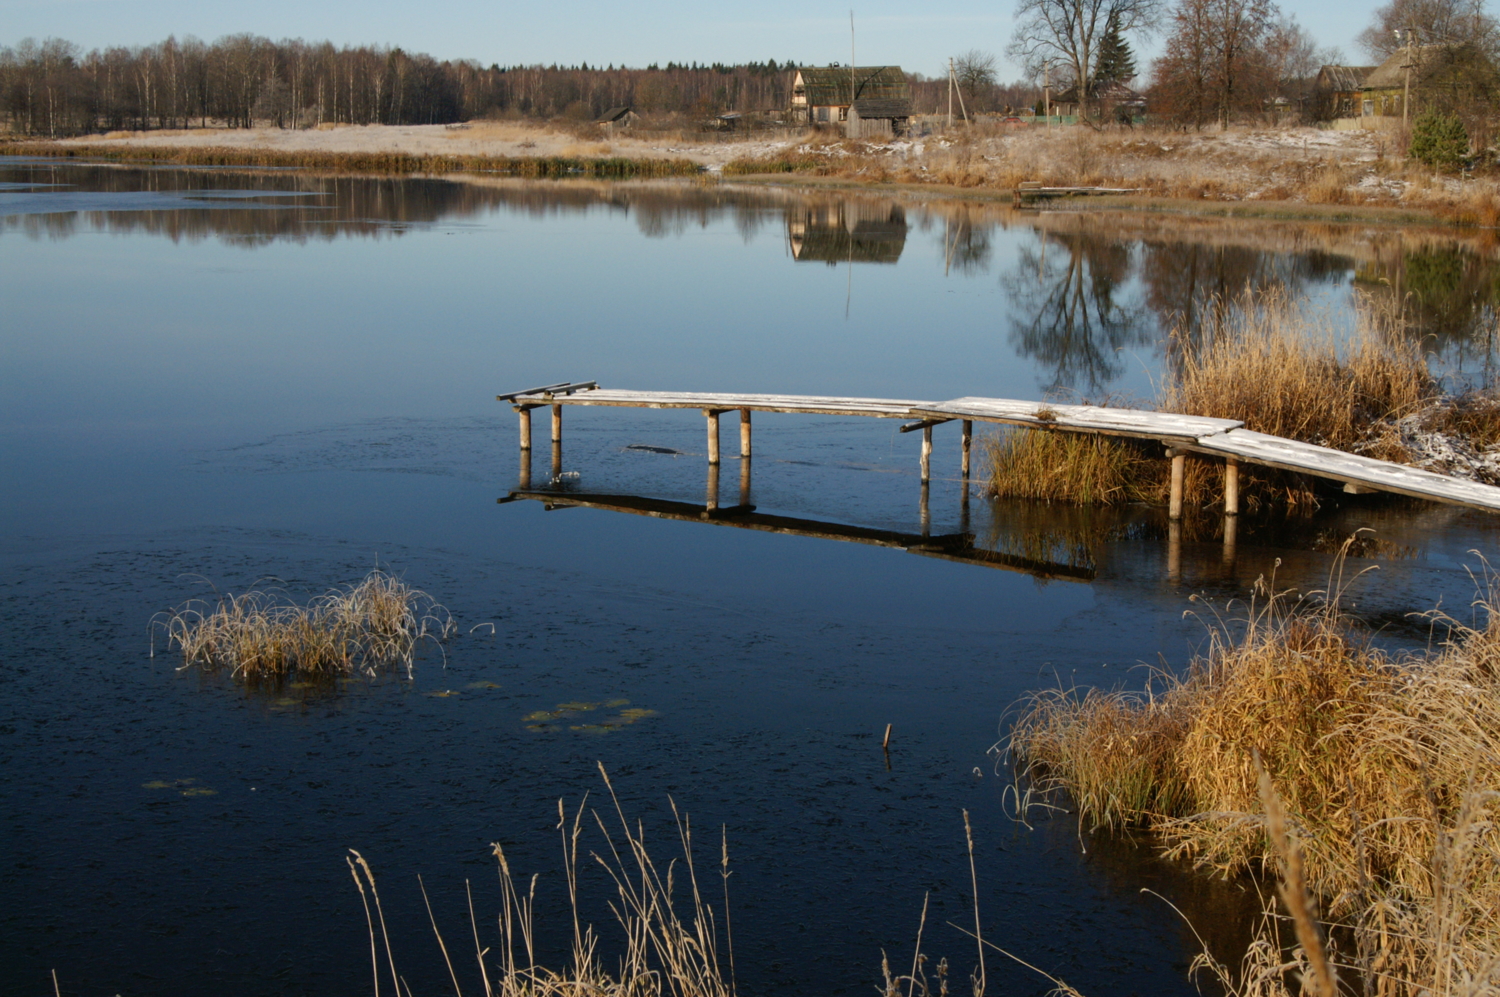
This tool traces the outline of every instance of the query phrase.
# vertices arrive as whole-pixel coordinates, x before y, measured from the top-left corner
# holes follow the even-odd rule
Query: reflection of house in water
[[[792,208],[787,215],[788,235],[793,258],[798,261],[822,261],[831,265],[844,262],[897,263],[904,248],[908,227],[902,207],[892,202],[848,201],[812,202]]]

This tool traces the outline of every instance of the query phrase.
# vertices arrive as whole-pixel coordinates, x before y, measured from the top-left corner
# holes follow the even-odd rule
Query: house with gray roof
[[[890,138],[907,133],[912,106],[907,76],[899,66],[855,67],[834,65],[826,67],[803,67],[794,72],[789,113],[790,121],[811,125],[842,125],[850,137]]]

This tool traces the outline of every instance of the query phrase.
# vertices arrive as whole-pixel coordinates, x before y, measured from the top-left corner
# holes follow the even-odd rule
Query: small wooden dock
[[[1055,199],[1094,196],[1122,195],[1138,193],[1138,189],[1092,187],[1049,187],[1037,182],[1023,182],[1013,189],[1013,207],[1022,207],[1042,201]]]
[[[520,447],[528,456],[532,446],[532,410],[550,407],[555,477],[559,472],[563,408],[568,405],[700,410],[707,420],[707,457],[711,468],[721,464],[720,416],[739,413],[739,458],[748,462],[752,456],[752,412],[766,412],[906,419],[901,432],[922,431],[919,467],[922,484],[930,480],[933,427],[956,421],[961,424],[961,478],[970,478],[973,423],[980,422],[1055,431],[1097,434],[1154,441],[1163,445],[1163,459],[1171,461],[1170,519],[1181,518],[1183,470],[1188,456],[1222,461],[1225,478],[1225,515],[1239,513],[1239,467],[1243,462],[1340,481],[1347,493],[1386,492],[1500,513],[1500,488],[1419,469],[1247,430],[1240,421],[1161,412],[1082,405],[1056,405],[1023,400],[970,397],[941,401],[824,396],[675,392],[604,389],[592,381],[560,383],[496,396],[512,405],[520,419]]]

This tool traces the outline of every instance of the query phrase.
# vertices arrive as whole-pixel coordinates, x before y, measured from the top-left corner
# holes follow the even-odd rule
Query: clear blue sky
[[[152,43],[172,34],[210,40],[233,32],[351,44],[390,44],[444,58],[474,58],[485,64],[579,63],[643,66],[652,62],[731,62],[797,59],[814,64],[849,59],[849,3],[766,0],[753,4],[722,5],[668,0],[563,3],[459,0],[438,3],[395,0],[267,0],[231,3],[209,0],[0,0],[0,45],[12,45],[26,37],[62,36],[87,48]],[[1002,55],[1013,25],[1014,0],[930,0],[924,2],[855,2],[858,61],[862,64],[900,64],[909,71],[940,75],[947,57],[975,47]],[[1326,0],[1284,0],[1283,7],[1313,33],[1321,46],[1339,46],[1351,60],[1360,54],[1352,38],[1370,22],[1360,5]],[[1157,44],[1135,41],[1138,56],[1151,56]],[[1017,68],[1004,64],[1001,78],[1019,76]],[[1369,0],[1370,10],[1384,0]]]

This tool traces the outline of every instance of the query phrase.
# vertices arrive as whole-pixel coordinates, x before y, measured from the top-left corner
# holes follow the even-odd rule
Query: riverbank
[[[658,177],[717,173],[741,182],[809,184],[1007,202],[1019,182],[1130,189],[1129,195],[1050,202],[1047,210],[1107,208],[1235,217],[1493,226],[1500,222],[1500,185],[1489,179],[1463,179],[1435,174],[1400,158],[1387,135],[1302,128],[1225,130],[1190,133],[1152,129],[1012,128],[976,127],[881,143],[842,139],[832,132],[701,133],[642,130],[606,133],[589,124],[558,125],[478,121],[459,125],[322,127],[311,129],[204,129],[121,132],[56,140],[11,142],[0,149],[13,154],[169,162],[186,165],[302,168],[375,174],[505,172],[526,176]]]

